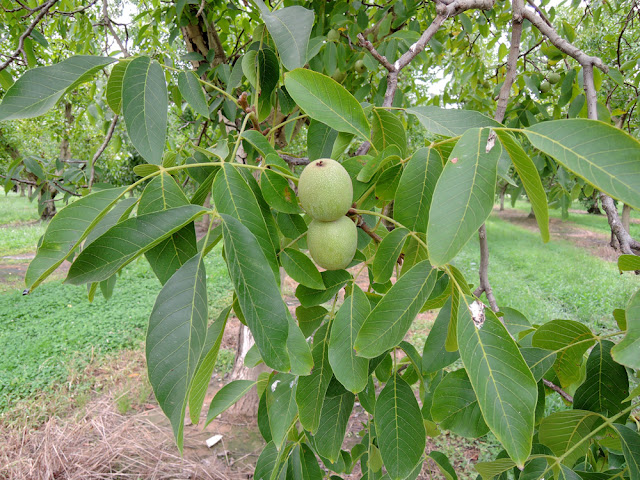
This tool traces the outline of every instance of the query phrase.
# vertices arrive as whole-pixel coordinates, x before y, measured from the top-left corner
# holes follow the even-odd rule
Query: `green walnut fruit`
[[[336,82],[341,83],[343,82],[347,75],[347,73],[343,72],[338,69],[337,68],[333,74],[332,74],[331,78],[336,81]]]
[[[313,219],[325,222],[337,220],[345,215],[351,206],[353,199],[353,190],[351,178],[342,165],[334,160],[326,158],[322,158],[314,161],[307,165],[300,176],[298,187],[298,196],[304,209]]]
[[[548,81],[544,80],[540,85],[540,91],[543,93],[547,93],[551,89],[551,85]]]
[[[547,79],[550,84],[556,84],[560,81],[561,77],[560,74],[556,73],[550,73]]]
[[[363,60],[357,60],[355,63],[355,69],[357,73],[361,75],[365,73],[367,70],[367,68]]]
[[[339,40],[340,38],[340,34],[337,30],[333,29],[332,29],[328,32],[327,36],[327,40],[333,42],[335,42]]]
[[[316,220],[312,221],[308,228],[307,237],[307,243],[310,254],[317,265],[328,270],[336,270],[346,268],[351,262],[355,254],[357,245],[357,229],[355,223],[346,216],[342,216],[337,220],[329,222],[324,222]]]

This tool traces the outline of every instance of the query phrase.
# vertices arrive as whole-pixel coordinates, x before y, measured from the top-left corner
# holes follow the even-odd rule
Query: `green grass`
[[[578,213],[570,212],[568,220],[565,221],[590,230],[608,235],[610,235],[610,229],[606,215],[599,215],[587,214],[585,209],[578,202],[574,202],[572,208],[578,210],[584,210],[585,213]],[[630,223],[630,235],[635,238],[640,238],[640,224],[634,223]],[[518,201],[515,208],[524,212],[529,212],[531,209],[530,203],[523,201]],[[551,218],[562,219],[561,209],[552,209],[548,211]],[[640,218],[640,212],[631,209],[631,220]],[[623,207],[619,206],[619,214],[621,215]],[[505,205],[505,209],[510,207],[510,205]]]
[[[553,319],[569,319],[581,321],[593,328],[614,328],[615,324],[611,311],[625,306],[629,298],[640,286],[638,279],[631,275],[620,275],[615,264],[591,255],[563,240],[553,240],[543,245],[538,233],[530,231],[492,216],[487,222],[487,233],[490,255],[489,278],[499,305],[512,307],[520,311],[534,324],[541,324]],[[478,284],[479,255],[477,237],[473,237],[456,258],[455,263],[470,283]]]
[[[138,347],[144,337],[149,314],[161,286],[145,261],[141,259],[128,267],[118,279],[113,297],[107,302],[97,293],[93,303],[88,303],[86,288],[66,285],[57,280],[43,284],[30,295],[22,296],[20,290],[0,295],[0,344],[2,351],[0,358],[0,411],[10,406],[15,400],[28,397],[57,383],[64,382],[71,371],[82,368],[90,359],[117,352],[124,349]],[[210,318],[215,318],[219,310],[231,301],[231,285],[218,247],[205,260],[208,277],[208,294]],[[223,370],[230,359],[223,355]]]
[[[38,222],[33,224],[15,224],[11,226],[0,227],[0,257],[5,256],[22,254],[35,251],[36,246],[39,239],[46,229],[46,224]]]
[[[7,195],[0,195],[0,225],[29,222],[39,220],[37,208],[37,202],[30,202],[27,196],[21,197],[17,194],[12,192]]]

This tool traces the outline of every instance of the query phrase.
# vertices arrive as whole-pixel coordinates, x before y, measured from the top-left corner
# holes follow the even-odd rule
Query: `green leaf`
[[[302,331],[290,314],[288,317],[288,326],[287,349],[291,364],[291,373],[296,375],[305,376],[309,375],[313,366],[313,360],[310,348]]]
[[[178,85],[180,92],[184,98],[192,108],[194,112],[208,119],[209,117],[209,107],[202,87],[195,73],[191,71],[187,72],[182,71],[178,75]]]
[[[615,361],[623,365],[640,370],[640,291],[638,291],[630,300],[626,310],[627,332],[622,341],[612,348],[611,353]]]
[[[452,137],[463,135],[469,129],[488,127],[501,127],[502,125],[494,120],[476,111],[455,109],[443,109],[433,106],[420,106],[410,108],[405,111],[410,114],[415,115],[423,126],[431,133]]]
[[[267,386],[266,393],[266,399],[270,429],[272,436],[272,440],[279,451],[287,437],[287,433],[295,421],[297,412],[297,407],[295,401],[297,386],[297,380],[295,375],[284,373],[277,373],[271,377]]]
[[[145,253],[146,257],[159,280],[164,285],[173,274],[185,263],[198,252],[194,223],[190,223]],[[152,180],[146,187],[141,197],[137,212],[139,216],[191,204],[172,176],[164,172]]]
[[[324,284],[320,273],[314,263],[303,253],[297,250],[291,248],[287,248],[281,252],[280,257],[283,267],[287,273],[293,280],[310,288],[321,290],[324,289]]]
[[[125,59],[119,61],[111,70],[107,84],[106,91],[106,99],[107,103],[114,113],[119,114],[121,113],[122,105],[122,97],[123,81],[126,70],[132,59]]]
[[[601,339],[592,350],[586,363],[586,378],[584,382],[576,391],[574,396],[573,409],[588,410],[603,414],[608,417],[616,415],[629,406],[629,402],[623,402],[629,393],[629,381],[626,368],[615,362],[611,356],[611,348],[615,345],[610,341]]]
[[[549,350],[557,355],[554,368],[562,386],[567,387],[581,379],[580,369],[584,354],[595,342],[595,337],[589,328],[580,322],[568,320],[554,320],[539,327],[532,337],[532,346]]]
[[[291,6],[274,12],[270,12],[262,0],[255,0],[256,5],[259,7],[262,18],[268,30],[275,42],[281,60],[286,69],[291,70],[305,66],[309,38],[314,21],[314,12],[299,6]]]
[[[264,256],[266,264],[270,266],[274,274],[279,280],[279,266],[275,254],[278,249],[270,233],[269,226],[260,206],[260,200],[240,172],[232,164],[225,163],[214,180],[212,197],[218,212],[231,216],[240,221],[253,235],[257,241]]]
[[[290,458],[290,462],[292,462],[295,473],[292,479],[299,480],[323,480],[323,472],[319,466],[317,458],[311,449],[304,443],[302,443],[295,447]]]
[[[446,350],[445,345],[451,313],[451,299],[448,299],[444,305],[440,310],[425,342],[422,358],[422,371],[424,375],[436,372],[451,364],[459,358],[459,352],[450,352]]]
[[[319,306],[308,307],[298,306],[296,309],[296,316],[300,328],[305,336],[306,337],[310,337],[320,325],[328,313],[326,308]]]
[[[318,430],[319,423],[326,392],[332,376],[332,370],[328,358],[328,349],[329,343],[326,337],[328,332],[325,325],[317,331],[312,352],[314,367],[310,375],[299,378],[296,394],[296,402],[298,406],[300,422],[305,429],[313,434]]]
[[[263,449],[257,461],[254,473],[254,477],[261,480],[270,480],[275,469],[278,457],[278,450],[273,442],[271,440]]]
[[[441,473],[445,478],[447,480],[457,480],[458,478],[456,473],[447,456],[439,451],[430,451],[429,455],[434,461],[438,467]]]
[[[565,167],[600,190],[635,208],[640,208],[640,143],[621,129],[598,121],[585,119],[566,119],[554,121],[542,122],[525,129],[525,133],[534,147],[553,157]]]
[[[242,134],[242,138],[248,141],[253,147],[257,149],[264,158],[271,154],[278,156],[277,152],[265,137],[263,134],[255,130],[245,130]]]
[[[470,297],[462,296],[457,328],[457,337],[461,358],[475,392],[486,423],[514,461],[522,468],[529,455],[534,431],[534,416],[538,393],[537,385],[533,376],[514,341],[502,323],[491,312],[485,312],[485,321],[477,325],[471,315],[469,304],[473,301]]]
[[[389,162],[396,164],[400,162],[402,158],[398,155],[399,149],[395,146],[391,146],[388,150],[382,151],[376,156],[369,159],[365,165],[360,170],[356,178],[359,182],[366,183],[370,182],[380,170],[384,166]]]
[[[265,201],[274,209],[284,213],[295,214],[301,212],[295,192],[288,182],[287,179],[272,170],[267,169],[262,172],[260,185]]]
[[[539,227],[543,241],[545,243],[549,241],[549,220],[546,194],[537,169],[533,162],[513,136],[507,132],[498,130],[496,132],[503,146],[510,157],[517,171],[529,199]]]
[[[307,137],[307,151],[309,160],[313,161],[320,158],[330,158],[335,141],[338,135],[338,132],[329,126],[315,120],[312,120],[308,128]]]
[[[623,255],[618,256],[618,267],[621,272],[626,271],[631,271],[640,270],[640,258],[636,255]]]
[[[640,434],[627,426],[619,424],[613,424],[619,434],[621,439],[623,451],[629,473],[630,480],[640,480]]]
[[[37,117],[49,111],[65,93],[79,85],[90,80],[94,74],[107,65],[117,61],[115,58],[96,56],[74,56],[52,66],[33,68],[26,71],[6,92],[0,105],[0,121]]]
[[[522,347],[520,350],[522,355],[530,369],[537,383],[540,381],[546,373],[553,365],[556,359],[556,354],[549,350],[533,347]]]
[[[501,458],[495,460],[491,462],[483,462],[477,463],[474,467],[480,474],[484,480],[490,480],[517,466],[510,458]]]
[[[156,62],[145,56],[132,59],[123,77],[122,108],[129,138],[136,149],[147,162],[158,165],[162,164],[162,157],[165,145],[167,125],[168,99],[164,73],[161,66]]]
[[[589,448],[589,442],[584,441],[580,443],[585,437],[590,435],[593,430],[601,420],[600,415],[588,411],[578,410],[568,410],[553,413],[543,419],[539,427],[538,437],[540,442],[550,448],[553,453],[558,457],[567,454],[563,463],[569,466],[573,466],[577,460],[585,455]]]
[[[305,307],[310,307],[324,303],[333,298],[336,294],[351,278],[351,274],[345,270],[329,270],[321,272],[322,279],[325,289],[323,290],[312,289],[301,284],[296,289],[295,295],[299,299],[301,304]]]
[[[311,118],[328,125],[340,132],[352,133],[366,139],[370,137],[370,127],[361,104],[341,85],[329,77],[313,71],[299,68],[288,73],[285,77],[285,84],[288,92],[294,100]]]
[[[383,238],[379,245],[373,262],[372,269],[374,282],[379,283],[384,283],[390,280],[406,239],[409,234],[408,230],[404,228],[396,228]]]
[[[367,386],[369,360],[355,356],[354,347],[355,338],[370,312],[370,305],[367,298],[358,285],[354,284],[352,294],[347,297],[335,316],[332,326],[328,352],[330,365],[337,380],[348,390],[354,393],[362,391]]]
[[[262,358],[266,365],[276,370],[285,371],[289,369],[289,360],[287,352],[288,322],[289,312],[280,294],[280,290],[254,235],[234,217],[222,213],[224,245],[229,273],[235,288],[241,310],[254,337]]]
[[[228,317],[231,310],[231,305],[221,311],[219,315],[212,325],[207,330],[206,337],[200,358],[194,374],[188,398],[189,412],[191,423],[195,425],[199,423],[200,414],[219,351]]]
[[[234,380],[223,386],[216,394],[212,400],[209,409],[205,426],[215,419],[219,415],[236,403],[238,401],[253,388],[256,382],[252,380]]]
[[[146,352],[149,380],[153,388],[156,399],[171,423],[178,447],[182,451],[184,419],[191,383],[197,367],[206,338],[208,317],[206,278],[205,266],[200,255],[192,258],[175,273],[159,293],[150,316],[146,339]]]
[[[394,211],[394,218],[401,224],[413,231],[426,234],[429,216],[429,211],[436,184],[443,168],[442,159],[436,149],[422,148],[415,152],[406,165],[402,174],[395,198]]]
[[[405,128],[400,119],[393,113],[387,110],[379,108],[374,108],[372,115],[371,133],[372,143],[377,151],[381,152],[391,146],[398,147],[403,156],[406,151],[407,143]]]
[[[355,397],[350,391],[343,394],[325,398],[320,416],[319,426],[317,431],[313,438],[313,444],[317,453],[334,463],[338,460],[341,448],[345,435],[350,415],[353,408]]]
[[[469,438],[477,438],[486,434],[490,430],[485,422],[474,391],[465,369],[460,369],[447,374],[435,389],[433,403],[431,409],[431,414],[434,421],[439,423],[441,428],[451,431],[458,435]]]
[[[204,207],[188,205],[130,218],[114,226],[84,249],[72,264],[65,282],[75,285],[105,280],[140,255],[149,250],[186,225],[192,222],[206,211]]]
[[[80,243],[107,213],[125,191],[125,187],[102,190],[79,199],[59,211],[50,222],[39,244],[36,256],[29,265],[25,278],[25,283],[28,288],[33,290],[67,258],[77,247]]]
[[[400,377],[396,373],[387,383],[377,399],[374,417],[379,449],[387,471],[392,479],[403,479],[409,475],[421,458],[424,452],[426,441],[426,433],[418,403],[410,386]]]
[[[421,261],[399,279],[368,316],[358,334],[354,347],[358,355],[367,358],[374,358],[400,343],[409,329],[414,319],[428,298],[434,286],[438,270],[433,269],[428,261]]]
[[[40,162],[37,157],[31,156],[25,156],[22,160],[27,171],[31,173],[36,176],[39,180],[43,180],[47,177]]]
[[[455,146],[437,182],[431,203],[427,231],[427,243],[430,260],[434,266],[442,266],[451,261],[485,221],[491,212],[494,202],[497,174],[497,165],[501,150],[500,144],[496,143],[489,153],[485,153],[489,134],[489,129],[472,129],[465,132]]]

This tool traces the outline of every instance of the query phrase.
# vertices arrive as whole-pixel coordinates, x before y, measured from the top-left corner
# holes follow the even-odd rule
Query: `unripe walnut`
[[[351,178],[342,165],[334,160],[330,159],[318,159],[307,165],[300,176],[298,187],[298,196],[304,209],[313,219],[326,222],[337,220],[346,214],[352,204],[353,190]]]
[[[355,223],[346,216],[342,216],[337,220],[329,222],[324,222],[313,220],[309,226],[307,234],[307,243],[309,251],[316,264],[328,270],[336,270],[346,268],[351,262],[355,254],[357,245],[357,229]]]

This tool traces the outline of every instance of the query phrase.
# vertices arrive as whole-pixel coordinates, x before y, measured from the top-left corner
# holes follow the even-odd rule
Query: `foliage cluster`
[[[616,50],[616,67],[573,46],[582,30],[596,28],[602,14],[625,20],[619,39],[628,38],[624,1],[599,5],[574,24],[561,20],[560,34],[542,10],[490,0],[366,2],[282,1],[272,8],[257,0],[249,8],[213,1],[180,0],[174,4],[153,0],[138,34],[139,56],[76,55],[48,67],[27,70],[7,91],[0,105],[0,121],[44,115],[68,92],[110,67],[104,98],[111,111],[123,117],[129,139],[145,162],[133,169],[140,179],[126,187],[95,189],[61,211],[49,224],[25,278],[31,292],[66,259],[73,261],[65,282],[110,296],[120,270],[143,254],[163,286],[151,311],[146,338],[147,366],[156,398],[172,424],[178,448],[182,448],[185,413],[197,423],[229,313],[233,310],[256,339],[245,359],[247,365],[265,364],[271,371],[254,380],[236,380],[219,391],[208,408],[209,422],[255,387],[259,393],[258,425],[267,443],[256,465],[255,478],[321,478],[320,463],[335,474],[350,473],[358,463],[364,478],[415,479],[424,464],[426,437],[447,430],[473,439],[491,431],[504,448],[493,461],[475,465],[482,477],[548,478],[639,477],[640,436],[635,419],[639,390],[629,391],[640,365],[640,293],[614,311],[616,332],[596,332],[574,320],[554,319],[544,324],[496,301],[487,279],[486,227],[500,181],[527,193],[544,242],[549,239],[548,207],[557,205],[566,211],[572,200],[597,193],[616,227],[611,197],[640,209],[640,144],[631,134],[637,126],[636,99],[623,102],[620,92],[637,93],[640,77],[635,49]],[[358,249],[349,269],[320,272],[304,252],[308,220],[292,189],[299,177],[291,166],[325,157],[340,161],[352,179],[354,206],[346,213],[358,226]],[[206,260],[218,242],[234,288],[234,299],[209,326]],[[397,80],[412,68],[427,73],[431,67],[456,72],[442,96],[429,99],[411,83]],[[199,137],[176,148],[167,139],[169,102],[191,109]],[[478,231],[482,253],[479,289],[474,290],[453,260]],[[440,309],[421,353],[404,339],[419,311]],[[341,448],[356,397],[368,414],[360,442],[348,451]],[[640,270],[635,244],[617,228],[621,270]],[[280,295],[280,267],[299,283],[295,293],[301,304],[293,316]],[[284,150],[307,123],[306,158],[295,158]],[[572,410],[545,412],[546,396],[559,394],[572,401]],[[406,134],[417,123],[436,138],[429,145],[413,144]],[[182,34],[188,52],[178,60],[161,49]],[[428,453],[448,479],[456,476],[445,454]],[[204,238],[197,241],[193,222],[206,215],[214,219]],[[355,280],[366,271],[369,281],[365,292]],[[502,39],[511,21],[511,46]],[[144,185],[143,194],[127,198],[126,194]],[[597,90],[610,87],[611,95],[598,97]],[[345,289],[344,303],[336,304],[340,290]],[[110,28],[124,54],[124,44]]]

